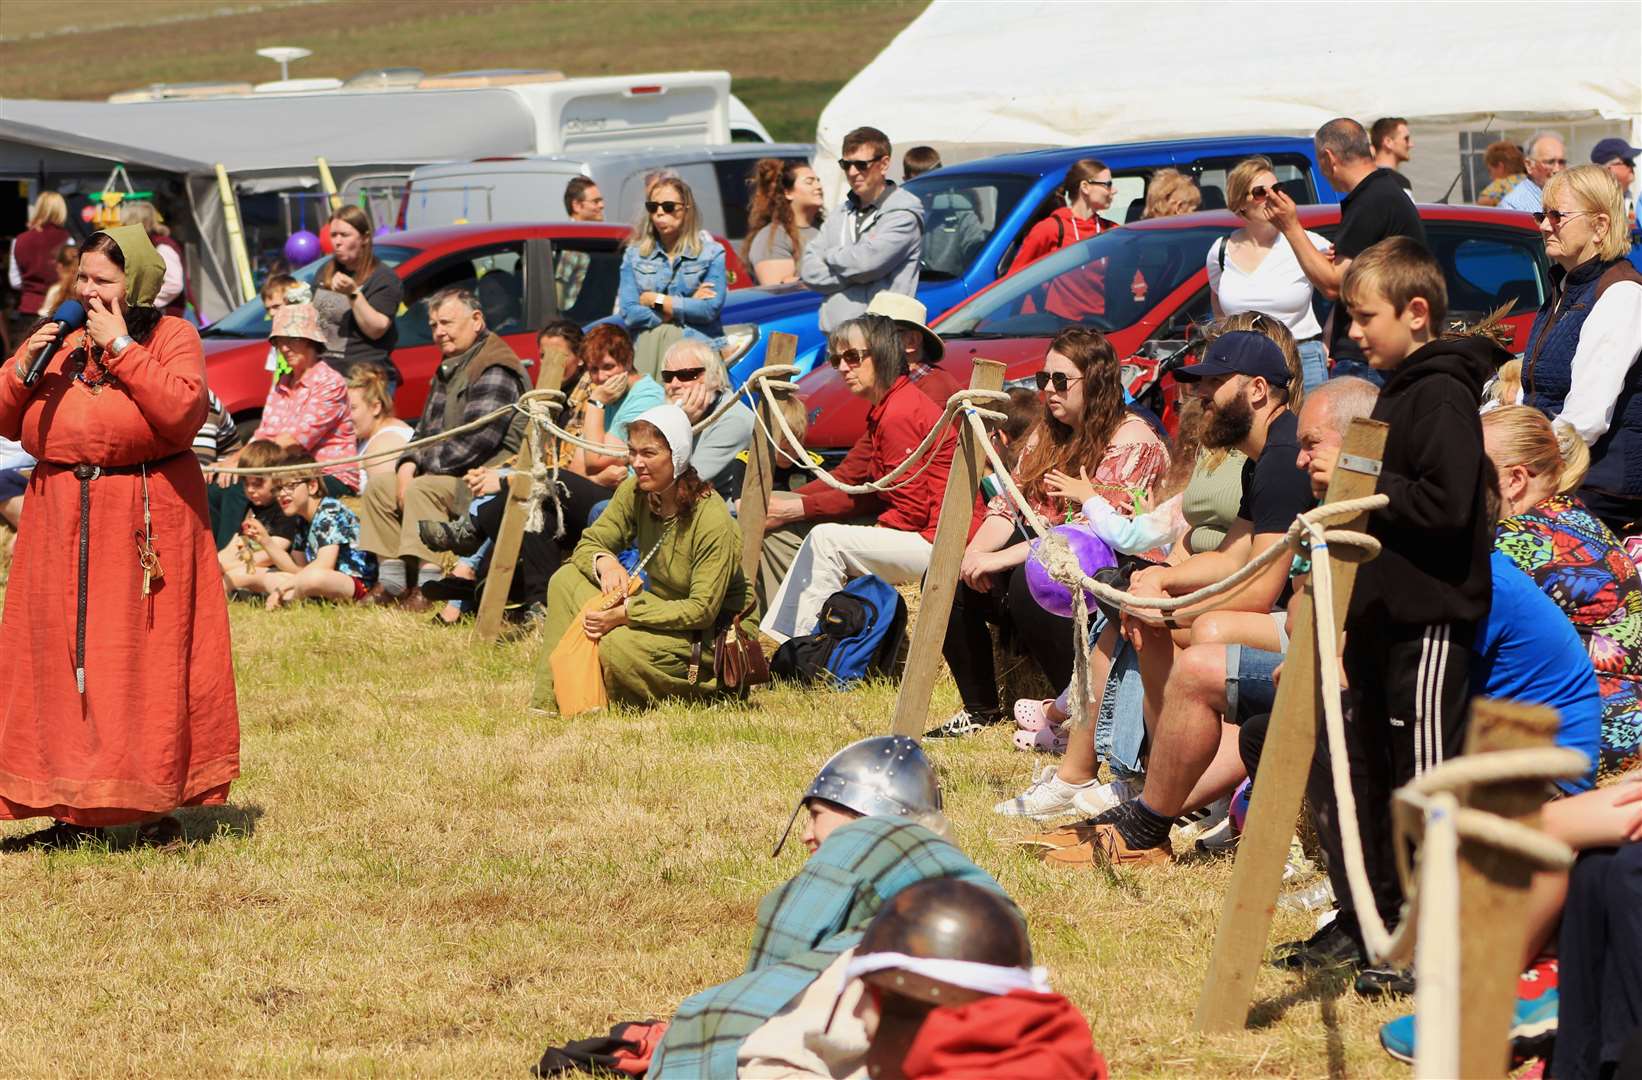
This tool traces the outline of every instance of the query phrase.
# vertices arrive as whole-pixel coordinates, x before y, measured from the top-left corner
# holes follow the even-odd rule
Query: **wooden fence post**
[[[1527,929],[1527,893],[1536,867],[1520,856],[1462,838],[1459,848],[1459,939],[1460,948],[1459,1017],[1459,1076],[1502,1079],[1509,1072],[1510,1032]],[[1559,721],[1555,709],[1480,698],[1473,704],[1466,742],[1466,755],[1551,746]],[[1543,780],[1482,784],[1456,794],[1459,804],[1536,827],[1547,792]]]
[[[503,494],[507,501],[491,558],[491,565],[481,590],[475,632],[480,640],[493,643],[499,636],[525,530],[534,461],[528,431],[517,452],[515,469],[507,479]],[[567,358],[562,349],[551,348],[542,361],[535,389],[556,389],[560,387]],[[558,445],[547,438],[543,444],[545,454],[555,453]],[[554,522],[545,522],[543,528],[554,528]]]
[[[1245,1024],[1285,864],[1314,755],[1323,700],[1318,663],[1337,663],[1337,658],[1316,656],[1314,596],[1308,583],[1296,605],[1286,656],[1247,820],[1239,843],[1230,887],[1226,895],[1207,974],[1196,1011],[1195,1026],[1199,1032],[1216,1033],[1239,1029]],[[1374,494],[1388,426],[1375,420],[1356,419],[1346,433],[1325,502],[1335,502]],[[1343,623],[1357,569],[1356,563],[1331,555],[1335,625]],[[1366,528],[1366,512],[1333,527],[1361,531]]]
[[[738,516],[743,538],[741,566],[749,588],[756,585],[765,531],[767,509],[772,491],[775,449],[771,440],[779,438],[779,429],[773,417],[774,404],[769,393],[760,394],[754,407],[761,422],[756,425],[749,446],[749,458],[742,485]],[[797,339],[793,334],[773,333],[767,348],[765,366],[790,365],[796,355]],[[771,392],[785,396],[792,391],[783,389]]]
[[[958,582],[958,573],[967,542],[977,490],[988,464],[980,438],[960,416],[957,444],[947,482],[905,671],[899,688],[891,733],[918,738],[927,727],[929,704],[942,655],[942,647]],[[976,359],[969,388],[983,390],[1002,390],[1006,366],[994,361]]]

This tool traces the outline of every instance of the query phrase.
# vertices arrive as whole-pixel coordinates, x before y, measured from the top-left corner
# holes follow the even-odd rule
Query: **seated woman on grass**
[[[249,590],[265,594],[269,611],[298,599],[323,599],[344,602],[359,601],[377,578],[376,557],[356,547],[360,532],[359,518],[336,498],[324,494],[323,479],[313,458],[302,456],[291,464],[315,466],[313,473],[285,474],[275,477],[274,488],[281,510],[304,523],[305,540],[299,563],[292,553],[271,552],[275,569],[255,579]]]
[[[642,413],[626,430],[633,474],[621,483],[604,512],[583,533],[568,563],[554,573],[547,591],[547,616],[533,707],[556,713],[557,709],[550,655],[574,619],[581,618],[587,636],[596,642],[610,701],[641,704],[667,697],[700,697],[718,690],[711,663],[711,638],[720,619],[748,609],[748,589],[739,567],[741,535],[722,498],[691,468],[692,433],[689,419],[677,405],[663,404]],[[645,588],[628,596],[630,577],[617,555],[634,546],[641,554]],[[601,593],[615,603],[582,617],[581,609]],[[704,642],[699,668],[692,679],[692,649]],[[753,634],[756,624],[748,617],[744,627]]]

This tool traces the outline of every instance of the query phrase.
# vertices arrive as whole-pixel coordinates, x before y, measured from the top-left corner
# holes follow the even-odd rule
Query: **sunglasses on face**
[[[847,174],[853,171],[865,172],[878,161],[884,159],[884,154],[873,158],[863,159],[855,159],[841,158],[837,160],[838,167]]]
[[[1557,210],[1542,210],[1544,211],[1532,212],[1532,216],[1537,224],[1542,224],[1549,221],[1553,230],[1558,229],[1565,219],[1580,215],[1589,212],[1581,211],[1566,212]]]
[[[685,203],[670,201],[645,201],[644,206],[648,214],[660,212],[671,215],[683,210]]]
[[[1249,199],[1254,201],[1263,200],[1271,193],[1268,187],[1264,185],[1252,186],[1249,192]]]
[[[1081,381],[1081,376],[1073,376],[1069,378],[1064,372],[1055,372],[1039,371],[1033,376],[1039,392],[1053,385],[1055,391],[1059,393],[1065,393],[1070,384]]]
[[[696,367],[661,371],[661,378],[663,383],[682,382],[692,382],[700,378],[705,372],[705,367]]]
[[[1083,181],[1089,184],[1103,187],[1108,190],[1112,190],[1114,186],[1114,182],[1110,179],[1104,180],[1098,180],[1093,179]]]
[[[858,367],[869,359],[871,355],[865,350],[850,349],[832,353],[829,357],[829,363],[836,368],[845,367],[854,368]]]

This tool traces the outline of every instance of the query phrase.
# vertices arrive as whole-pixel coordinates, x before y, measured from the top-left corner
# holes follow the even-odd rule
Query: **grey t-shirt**
[[[796,264],[799,253],[794,250],[791,237],[785,228],[778,223],[772,222],[756,235],[749,247],[749,261],[755,267],[760,262],[777,259],[792,259]],[[819,234],[819,227],[803,227],[798,230],[801,245],[808,246]]]

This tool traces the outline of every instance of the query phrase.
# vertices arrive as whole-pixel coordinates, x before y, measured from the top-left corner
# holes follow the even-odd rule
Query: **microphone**
[[[61,346],[65,338],[74,330],[84,326],[87,316],[86,309],[77,301],[71,299],[61,302],[50,319],[61,326],[52,342],[37,355],[22,380],[26,386],[33,386],[43,373],[49,362]]]

